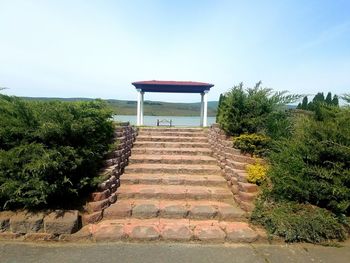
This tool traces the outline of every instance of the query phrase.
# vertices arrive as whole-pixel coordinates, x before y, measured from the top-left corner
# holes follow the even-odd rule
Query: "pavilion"
[[[137,108],[137,125],[142,127],[143,123],[143,118],[144,114],[143,110],[144,98],[144,92],[153,92],[176,93],[199,93],[201,96],[200,122],[200,126],[205,127],[207,126],[207,101],[208,103],[207,94],[214,85],[209,83],[196,82],[186,81],[162,81],[152,80],[150,81],[145,81],[133,82],[132,84],[136,89],[138,93]]]

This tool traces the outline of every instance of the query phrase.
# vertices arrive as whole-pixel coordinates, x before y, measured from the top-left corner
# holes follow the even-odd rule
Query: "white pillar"
[[[200,114],[200,126],[203,127],[203,122],[204,106],[204,93],[201,93],[201,99]]]
[[[140,125],[142,126],[144,123],[144,92],[141,92],[141,100],[140,115]]]
[[[137,101],[137,126],[140,126],[141,124],[141,90],[139,89],[136,91],[138,92]]]
[[[207,95],[208,91],[205,91],[204,94],[204,106],[203,121],[203,127],[207,127],[207,108],[208,100]]]

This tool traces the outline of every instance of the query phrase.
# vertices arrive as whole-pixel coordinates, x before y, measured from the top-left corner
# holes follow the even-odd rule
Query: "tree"
[[[220,94],[218,105],[216,117],[216,122],[218,122],[218,117],[220,114],[221,108],[223,103],[224,97],[224,95],[222,94]]]
[[[242,82],[238,85],[233,87],[230,91],[225,93],[222,101],[217,119],[218,122],[225,132],[230,135],[239,135],[243,133],[257,133],[265,131],[270,114],[276,111],[280,111],[285,109],[285,105],[298,99],[301,97],[297,95],[286,95],[286,91],[280,92],[275,92],[268,88],[263,88],[260,81],[252,88],[244,89]]]
[[[339,100],[337,95],[334,95],[333,99],[331,103],[332,104],[335,106],[339,106]]]
[[[344,100],[348,103],[350,103],[350,94],[344,94],[342,98]]]
[[[328,92],[327,97],[326,95],[325,103],[329,105],[333,104],[332,103],[332,96],[331,92]]]
[[[303,99],[301,107],[301,109],[306,110],[308,109],[308,99],[306,95]]]
[[[318,92],[315,96],[313,100],[314,103],[318,103],[321,102],[321,103],[325,101],[324,95],[322,91],[322,93],[320,92]]]

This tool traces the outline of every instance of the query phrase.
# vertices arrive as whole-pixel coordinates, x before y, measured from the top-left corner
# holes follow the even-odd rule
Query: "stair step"
[[[221,169],[216,165],[211,165],[179,164],[150,164],[132,164],[128,165],[125,169],[125,174],[130,173],[163,173],[184,174],[198,174],[221,175]]]
[[[179,185],[146,185],[142,184],[126,185],[128,184],[119,186],[117,193],[118,200],[134,198],[139,199],[160,199],[181,200],[185,199],[202,200],[222,201],[230,203],[234,202],[233,201],[233,194],[228,188],[220,187],[197,186]]]
[[[134,218],[185,218],[207,220],[212,219],[225,220],[229,221],[238,220],[242,221],[246,220],[244,211],[237,206],[226,203],[214,201],[180,200],[173,201],[175,200],[152,199],[148,200],[138,199],[127,199],[116,202],[106,209],[104,211],[104,219],[113,219],[133,217]]]
[[[211,149],[207,148],[135,148],[135,146],[132,150],[132,156],[138,154],[147,154],[164,155],[162,154],[171,155],[189,155],[206,156],[210,156],[212,153]]]
[[[237,154],[225,153],[225,158],[231,160],[238,162],[250,164],[255,164],[258,160],[259,159],[255,158],[241,154]]]
[[[169,136],[146,136],[141,135],[137,136],[137,141],[145,141],[168,142],[208,142],[208,138],[204,136],[198,137],[183,137],[177,136],[179,137]]]
[[[156,164],[206,164],[210,164],[215,165],[217,162],[215,158],[208,156],[202,156],[180,155],[155,155],[139,154],[135,154],[130,157],[129,162],[131,164],[141,163]]]
[[[235,161],[228,159],[226,161],[228,166],[232,167],[230,168],[241,170],[245,170],[245,169],[247,165],[247,163],[243,162],[244,163],[236,161]]]
[[[156,241],[160,240],[173,241],[185,241],[210,242],[221,243],[225,242],[236,243],[250,243],[259,239],[259,234],[251,228],[247,222],[236,222],[212,220],[203,221],[194,219],[175,219],[157,218],[145,219],[130,218],[126,219],[122,219],[106,220],[92,226],[88,226],[80,231],[84,233],[89,232],[93,240],[100,241],[122,240],[139,241]],[[76,233],[79,237],[80,232]]]
[[[137,140],[134,144],[134,148],[204,148],[209,149],[209,143],[205,142],[161,142],[153,141],[139,141]]]
[[[182,132],[166,131],[160,132],[162,131],[146,131],[142,130],[139,132],[139,136],[158,136],[177,137],[191,137],[189,138],[198,137],[205,137],[206,135],[203,131],[193,132]]]
[[[176,127],[169,128],[171,127],[167,128],[161,127],[163,128],[157,127],[159,128],[140,128],[140,132],[179,132],[177,133],[186,132],[204,132],[204,129],[202,128],[174,128]]]
[[[170,174],[149,174],[136,173],[132,174],[123,174],[120,178],[122,185],[127,184],[140,184],[163,185],[190,185],[213,186],[219,186],[226,187],[226,180],[221,176],[217,175],[197,175],[193,176],[192,174],[176,174],[178,175]]]

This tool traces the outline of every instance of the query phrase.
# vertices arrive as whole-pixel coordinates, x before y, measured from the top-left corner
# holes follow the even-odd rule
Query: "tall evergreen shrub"
[[[286,91],[280,92],[274,92],[270,89],[261,87],[261,82],[258,82],[254,87],[245,89],[242,83],[234,87],[229,91],[225,93],[220,104],[220,111],[218,112],[217,121],[224,130],[230,135],[239,135],[245,133],[262,133],[266,132],[268,120],[271,120],[270,115],[273,113],[280,111],[285,111],[285,106],[286,104],[296,100],[300,96],[292,95],[286,95]]]
[[[295,201],[299,203],[309,203],[329,210],[337,214],[343,214],[350,215],[350,109],[333,107],[324,105],[316,112],[314,116],[309,117],[303,116],[298,119],[292,136],[287,140],[280,142],[279,146],[270,156],[271,167],[269,174],[273,186],[271,194],[277,200],[284,200]]]
[[[15,97],[0,95],[0,209],[8,208],[67,207],[80,198],[83,192],[94,185],[94,178],[99,169],[105,152],[107,151],[113,135],[113,126],[110,120],[111,114],[104,102],[98,100],[89,102],[45,102],[25,101]]]

